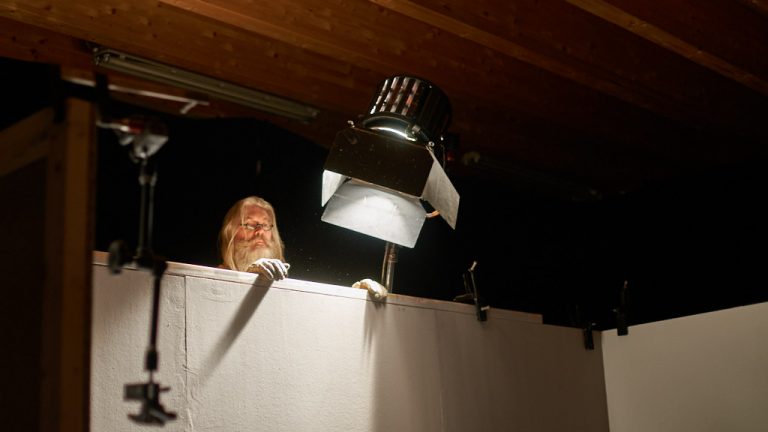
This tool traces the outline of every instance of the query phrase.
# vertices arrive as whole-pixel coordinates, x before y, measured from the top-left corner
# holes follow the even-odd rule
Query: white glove
[[[246,270],[247,272],[256,273],[265,277],[271,280],[280,280],[286,278],[288,274],[288,270],[291,264],[285,263],[278,259],[264,258],[260,258],[252,263]]]
[[[386,298],[388,294],[387,288],[375,281],[367,278],[356,282],[351,286],[354,288],[366,289],[369,293],[374,299],[379,300]]]

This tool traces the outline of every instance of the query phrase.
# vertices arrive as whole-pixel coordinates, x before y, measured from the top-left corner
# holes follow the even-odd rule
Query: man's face
[[[279,258],[279,245],[274,244],[271,228],[273,221],[271,220],[267,211],[257,206],[248,206],[243,209],[243,216],[240,222],[235,219],[234,223],[239,223],[234,240],[233,260],[237,270],[244,271],[255,261],[261,258]],[[268,227],[271,229],[264,229]]]
[[[272,244],[272,231],[264,228],[265,226],[271,228],[272,222],[267,211],[257,206],[248,206],[243,209],[243,215],[241,224],[236,233],[235,240],[239,247],[252,251],[260,249],[269,248]]]

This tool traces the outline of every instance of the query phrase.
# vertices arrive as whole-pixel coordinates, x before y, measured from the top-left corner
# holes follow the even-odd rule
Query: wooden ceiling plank
[[[320,145],[329,145],[336,130],[344,126],[347,115],[361,112],[380,79],[387,73],[396,71],[440,78],[439,84],[449,95],[458,117],[453,131],[461,134],[464,148],[478,148],[540,163],[550,153],[573,172],[606,180],[602,172],[589,173],[588,155],[601,147],[608,151],[612,143],[656,159],[665,159],[675,152],[673,145],[680,136],[689,141],[695,136],[684,128],[658,118],[655,113],[583,85],[447,31],[420,25],[420,21],[368,1],[282,1],[278,7],[308,7],[302,11],[284,10],[285,17],[268,10],[276,6],[269,2],[231,2],[240,16],[224,17],[228,20],[256,19],[250,25],[266,24],[286,29],[279,39],[263,29],[241,30],[241,22],[228,22],[170,5],[170,0],[163,2],[138,0],[113,13],[107,0],[82,0],[77,6],[69,2],[50,0],[54,7],[46,12],[31,12],[20,18],[31,23],[180,67],[300,100],[319,101],[340,120],[338,125],[304,129]],[[475,24],[469,26],[486,32],[477,37],[497,36],[521,48],[580,72],[592,72],[589,64],[576,64],[513,38],[509,39]],[[631,42],[640,41],[645,49],[656,49],[653,45],[622,31]],[[587,14],[580,14],[579,26],[588,18],[599,24],[604,23]],[[673,65],[689,64],[668,53],[668,58],[677,59]],[[378,34],[354,33],[367,27]],[[536,128],[547,129],[551,134],[536,134]],[[486,117],[485,113],[496,111],[502,114]],[[631,91],[642,91],[642,86],[633,86]],[[562,148],[571,150],[556,157]],[[670,94],[661,91],[662,100]],[[302,39],[316,45],[301,44]],[[214,2],[218,8],[225,3]]]
[[[616,7],[607,2],[599,0],[565,0],[570,4],[612,23],[679,55],[763,94],[768,96],[768,82],[759,77],[697,47],[654,25]]]
[[[560,1],[538,2],[508,2],[496,0],[476,0],[470,3],[459,0],[419,0],[419,6],[461,22],[505,40],[510,40],[539,54],[566,64],[588,76],[593,76],[625,88],[656,103],[654,111],[668,118],[687,122],[698,128],[716,125],[724,129],[751,130],[758,123],[755,115],[765,103],[765,98],[739,83],[733,81],[620,28],[593,15]]]
[[[485,47],[583,85],[620,99],[673,118],[679,115],[679,111],[668,110],[669,104],[650,95],[637,92],[626,86],[575,67],[571,64],[562,62],[527,48],[510,40],[483,30],[451,17],[441,14],[408,0],[368,0],[373,3],[418,20],[481,45]]]
[[[159,2],[194,14],[199,15],[269,38],[278,40],[311,52],[317,52],[340,61],[353,64],[365,64],[372,68],[388,69],[389,65],[375,57],[364,56],[359,52],[351,49],[347,49],[341,45],[327,43],[320,39],[309,36],[305,33],[295,31],[285,26],[277,25],[251,15],[246,15],[212,3],[208,1],[198,0],[158,0]]]
[[[499,90],[492,94],[486,94],[473,87],[476,83],[463,78],[468,73],[457,73],[455,83],[439,83],[444,90],[455,96],[460,90],[470,95],[467,100],[478,102],[484,101],[493,104],[500,99],[504,100],[505,109],[517,103],[521,112],[528,111],[537,117],[564,120],[567,127],[589,129],[588,124],[602,118],[599,122],[613,126],[608,128],[602,127],[603,133],[611,134],[618,133],[623,136],[633,132],[644,134],[651,128],[634,128],[628,124],[628,118],[635,118],[620,107],[597,109],[602,103],[614,104],[606,98],[589,103],[596,96],[585,91],[579,91],[574,95],[572,90],[562,85],[552,86],[553,82],[547,82],[547,88],[521,88],[515,84],[521,82],[540,83],[541,79],[513,79],[509,83],[511,72],[519,72],[519,67],[509,65],[507,61],[501,59],[501,65],[494,74],[506,81],[493,83],[495,76],[484,75],[482,86],[493,85]],[[294,43],[306,40],[313,44],[310,48],[320,50],[327,55],[341,57],[352,54],[356,66],[364,68],[376,68],[385,67],[390,70],[398,70],[395,65],[404,61],[397,53],[391,53],[384,65],[379,59],[387,56],[379,50],[379,56],[375,56],[376,61],[372,61],[372,56],[355,54],[366,50],[348,48],[355,47],[356,41],[343,39],[344,37],[355,38],[337,33],[332,34],[334,39],[324,43],[317,42],[331,37],[317,32],[295,38],[299,30],[295,29],[281,42]],[[227,19],[229,24],[236,27],[246,26],[253,31],[265,34],[272,33],[261,28],[261,21],[268,18],[274,20],[281,19],[280,14],[288,11],[272,11],[266,6],[254,3],[247,4],[251,9],[240,9],[235,13],[228,13],[221,8],[196,0],[162,0],[178,6],[186,5],[185,10],[194,13],[201,13],[213,20]],[[338,26],[340,22],[356,18],[344,15],[334,9],[330,14],[337,20],[325,23],[328,27]],[[454,41],[450,41],[455,49],[446,49],[441,51],[454,55],[468,51],[476,55],[478,50],[465,47],[456,48]],[[571,97],[580,101],[579,109],[573,112],[561,112],[573,105],[562,100]],[[666,108],[669,104],[665,100],[664,103],[656,103],[657,110]],[[472,64],[480,62],[461,59],[460,64]],[[421,70],[420,76],[429,76],[429,68]],[[407,23],[402,23],[403,28],[415,27]],[[337,54],[338,46],[342,46],[345,51]],[[590,112],[587,106],[595,106],[595,112]],[[357,17],[364,21],[361,12],[357,11]],[[393,17],[392,21],[399,22],[403,18]],[[400,32],[399,37],[407,39],[406,35]],[[647,124],[653,124],[653,119],[649,118]],[[369,88],[374,88],[376,83],[371,83]],[[288,23],[292,25],[297,25],[302,23]],[[531,74],[537,73],[531,68]],[[524,100],[533,96],[533,100]],[[252,20],[255,15],[260,18]],[[286,2],[280,3],[285,7]],[[326,1],[324,5],[330,7]],[[301,42],[303,47],[308,46]]]
[[[665,57],[658,54],[669,51],[641,54],[649,48],[658,49],[653,44],[639,45],[626,36],[624,41],[613,43],[619,48],[619,52],[607,52],[601,57],[589,58],[593,47],[610,45],[599,32],[614,26],[599,26],[573,16],[573,12],[562,8],[559,3],[524,7],[490,0],[469,4],[458,1],[423,1],[418,5],[406,0],[369,0],[392,7],[397,12],[411,16],[463,37],[468,37],[491,48],[514,44],[515,49],[499,51],[514,58],[523,48],[537,54],[539,58],[548,59],[548,65],[531,57],[517,58],[560,76],[661,115],[666,118],[690,123],[695,129],[710,128],[718,124],[721,129],[752,130],[756,127],[755,114],[761,101],[754,99],[745,101],[749,89],[733,84],[714,73],[703,77],[695,64],[683,61],[670,53]],[[578,57],[569,51],[575,41],[585,41],[589,50]],[[547,28],[546,24],[553,24],[548,33],[557,35],[558,39],[537,39],[536,28]],[[624,136],[646,137],[646,131],[634,130],[624,132]],[[660,70],[680,70],[682,66],[684,74],[659,74]],[[548,66],[562,65],[571,72],[565,73]],[[548,50],[547,45],[556,41],[561,45]],[[652,69],[659,61],[663,62],[660,69]],[[635,59],[630,53],[640,53],[641,58]],[[596,118],[604,117],[604,113],[594,112]],[[647,61],[649,57],[654,58],[654,64]],[[617,124],[613,121],[606,118],[606,123]],[[608,86],[618,90],[622,93],[613,92]],[[608,83],[605,87],[594,82]],[[573,79],[580,75],[587,79]],[[609,136],[621,136],[609,132]],[[621,115],[632,115],[626,111]],[[585,18],[593,15],[584,14]]]
[[[91,59],[82,46],[74,42],[72,38],[63,35],[59,33],[38,27],[32,26],[0,16],[0,55],[25,61],[55,64],[61,64],[87,66],[91,64]]]
[[[500,93],[491,97],[498,97],[514,102],[519,101],[520,110],[528,110],[534,112],[536,116],[543,118],[548,117],[565,120],[569,127],[588,127],[589,122],[594,122],[594,116],[584,109],[595,96],[580,90],[576,94],[561,85],[552,88],[552,83],[546,83],[546,88],[527,88],[522,90],[507,82],[509,78],[508,67],[504,67],[494,74],[503,80],[496,83]],[[190,64],[190,57],[209,60],[216,57],[210,52],[195,52],[195,48],[200,42],[195,42],[194,38],[187,38],[181,42],[173,40],[172,34],[189,34],[188,28],[192,26],[177,17],[171,18],[155,18],[151,15],[160,9],[144,5],[142,10],[135,10],[138,6],[134,2],[133,7],[138,16],[144,17],[145,24],[152,24],[154,37],[153,46],[162,46],[161,42],[171,40],[173,46],[165,46],[164,51],[168,55],[182,51],[186,55],[173,63],[182,67],[186,64]],[[241,77],[246,80],[253,80],[253,76],[258,76],[262,79],[271,78],[270,73],[274,76],[274,64],[266,67],[257,61],[251,61],[234,68],[230,67],[228,73],[229,77]],[[600,110],[607,113],[602,116],[615,117],[609,123],[617,125],[617,131],[627,129],[618,126],[627,122],[626,116],[622,114],[622,109],[614,107],[610,109]],[[282,77],[280,92],[294,98],[307,98],[307,94],[297,94],[295,86]],[[561,112],[564,108],[572,105],[565,101],[570,97],[582,102],[578,110],[565,113]],[[111,27],[109,20],[113,18],[114,13],[108,13],[98,20],[101,26]],[[454,89],[464,87],[469,83],[459,75],[453,85]],[[162,30],[162,19],[166,21],[173,21],[172,26],[176,28],[172,30]],[[307,82],[318,81],[316,76],[300,76],[293,76]],[[129,40],[128,36],[122,37],[118,34],[112,34],[106,33],[112,39]],[[91,1],[89,11],[104,9],[93,5],[97,2]],[[513,78],[512,83],[529,80],[524,77]],[[224,75],[219,70],[228,66],[224,65],[214,68],[218,71],[217,75]],[[68,14],[65,9],[62,13],[63,5],[56,9],[64,15]],[[367,100],[370,94],[366,91],[361,100]],[[100,30],[92,33],[100,35],[108,30]],[[245,51],[248,44],[241,46],[240,51]],[[368,88],[374,88],[376,82],[371,82]],[[395,70],[396,66],[389,66],[389,70]],[[534,83],[539,84],[541,80],[535,80]],[[275,91],[273,87],[266,91]],[[603,99],[599,104],[607,103]],[[557,98],[560,103],[553,103]],[[451,50],[443,50],[452,54]],[[248,40],[252,45],[255,41]],[[464,63],[472,64],[471,60]],[[298,60],[295,64],[302,64]],[[598,106],[596,100],[593,105]],[[330,101],[321,101],[326,104]],[[619,132],[623,135],[627,132]],[[239,50],[233,49],[234,53]],[[512,68],[517,72],[517,68]],[[311,75],[311,71],[306,72]],[[323,85],[328,85],[325,81]],[[533,95],[534,99],[529,98]]]
[[[768,1],[764,0],[737,0],[741,3],[765,17],[768,17]]]
[[[604,131],[610,135],[608,136],[613,136],[617,137],[622,135],[627,136],[632,136],[643,131],[634,131],[630,128],[622,128],[621,126],[617,126],[614,131],[608,130]],[[521,115],[525,118],[527,118],[529,122],[538,123],[535,119],[530,119],[530,114],[526,114],[521,111]],[[196,56],[204,58],[210,58],[210,53],[196,53]],[[584,126],[577,117],[571,125],[572,128],[575,125],[580,126]],[[365,100],[369,97],[369,93],[366,91],[364,96],[360,96],[359,100]],[[619,124],[622,122],[608,122],[611,124]],[[487,101],[492,104],[494,102],[491,100]],[[177,29],[180,33],[183,29]],[[565,117],[571,118],[567,114]],[[642,133],[637,136],[643,136]],[[471,95],[467,96],[472,100],[471,99]],[[621,135],[616,135],[617,132]],[[470,141],[472,138],[470,136]]]
[[[764,80],[768,80],[768,56],[765,52],[768,41],[768,20],[755,9],[733,0],[668,0],[663,3],[663,7],[646,2],[639,2],[635,0],[602,0],[609,2],[615,7],[656,26],[684,41],[741,69],[746,70]]]
[[[13,9],[12,18],[35,26],[39,26],[116,49],[143,56],[151,59],[230,81],[234,78],[241,84],[272,93],[278,93],[294,99],[302,99],[308,97],[302,90],[312,87],[326,91],[331,88],[336,88],[337,84],[319,79],[311,72],[298,75],[294,72],[303,67],[301,62],[292,61],[297,55],[274,58],[269,51],[274,49],[272,41],[243,37],[244,33],[234,34],[241,41],[237,42],[223,38],[222,45],[232,42],[240,47],[211,52],[209,42],[199,34],[208,27],[198,19],[180,15],[172,9],[152,1],[135,1],[126,6],[127,10],[104,10],[106,2],[95,0],[85,0],[76,5],[70,2],[24,3]],[[350,93],[349,88],[340,87],[333,93],[345,98]],[[307,103],[327,102],[315,92],[315,98]],[[315,57],[330,65],[338,62],[333,59]],[[285,69],[279,74],[274,73],[277,62]],[[303,82],[302,86],[296,86],[295,82]],[[219,36],[226,32],[221,30]]]
[[[264,37],[273,38],[279,41],[299,48],[305,52],[301,55],[313,56],[318,55],[334,59],[347,69],[338,74],[345,77],[353,76],[357,78],[353,82],[356,89],[365,88],[366,97],[359,99],[367,101],[380,80],[396,71],[403,73],[403,67],[398,65],[409,62],[400,55],[387,55],[386,49],[375,48],[375,52],[369,52],[354,43],[355,35],[346,35],[350,40],[345,42],[340,40],[340,34],[335,33],[331,39],[327,36],[328,31],[314,32],[294,21],[288,30],[283,25],[273,24],[279,18],[275,12],[267,13],[272,7],[267,5],[255,10],[256,4],[251,4],[247,15],[240,10],[236,12],[224,7],[197,0],[161,0],[190,12],[201,14],[209,19],[224,23],[236,28],[244,29]],[[358,79],[367,70],[371,79],[366,81]],[[307,69],[307,71],[318,75],[317,68]],[[338,22],[326,25],[337,27]],[[229,2],[228,7],[234,7]]]
[[[159,0],[168,3],[172,3],[180,7],[184,6],[186,10],[201,13],[207,17],[225,22],[233,26],[247,29],[267,37],[275,38],[283,42],[312,50],[336,59],[373,70],[391,70],[398,69],[397,63],[403,61],[392,56],[388,58],[384,52],[377,50],[377,55],[363,54],[364,50],[347,48],[351,47],[360,48],[355,45],[343,42],[351,42],[355,39],[355,35],[346,36],[351,40],[345,41],[343,35],[334,34],[334,40],[325,40],[316,33],[301,33],[297,31],[286,31],[282,26],[273,24],[253,17],[264,15],[259,13],[261,9],[252,11],[248,16],[242,13],[234,12],[207,2],[196,0]],[[346,16],[338,20],[344,21]],[[456,51],[450,54],[457,55]],[[338,25],[334,23],[328,25]]]

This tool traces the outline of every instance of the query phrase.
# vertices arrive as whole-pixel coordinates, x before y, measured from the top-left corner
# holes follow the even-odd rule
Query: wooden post
[[[65,103],[66,115],[63,121],[55,122],[55,110],[47,107],[0,132],[0,202],[4,203],[0,215],[0,256],[0,294],[8,303],[0,317],[0,326],[4,330],[7,349],[0,358],[0,370],[5,371],[7,384],[0,396],[0,408],[5,414],[0,429],[9,431],[80,432],[89,431],[89,407],[91,308],[91,274],[94,222],[95,146],[94,110],[90,103],[70,98]]]
[[[95,142],[94,109],[90,103],[70,98],[66,103],[66,119],[59,132],[52,141],[48,162],[48,173],[46,207],[46,282],[44,286],[41,366],[43,375],[41,393],[41,431],[88,431],[89,411],[91,304],[91,270],[93,243],[95,166]]]

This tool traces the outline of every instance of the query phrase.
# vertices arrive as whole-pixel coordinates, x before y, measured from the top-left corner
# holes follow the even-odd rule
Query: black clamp
[[[474,272],[478,263],[474,260],[469,269],[463,275],[465,293],[455,297],[454,301],[475,305],[476,314],[478,321],[487,321],[487,310],[490,308],[479,295],[478,288],[475,278]]]
[[[593,330],[595,325],[596,324],[588,320],[583,329],[584,341],[585,349],[590,350],[594,350],[594,345]]]
[[[627,316],[628,312],[627,297],[627,290],[628,282],[625,280],[622,287],[620,291],[619,298],[618,306],[612,310],[614,311],[616,318],[617,333],[620,337],[628,334],[628,325]]]

